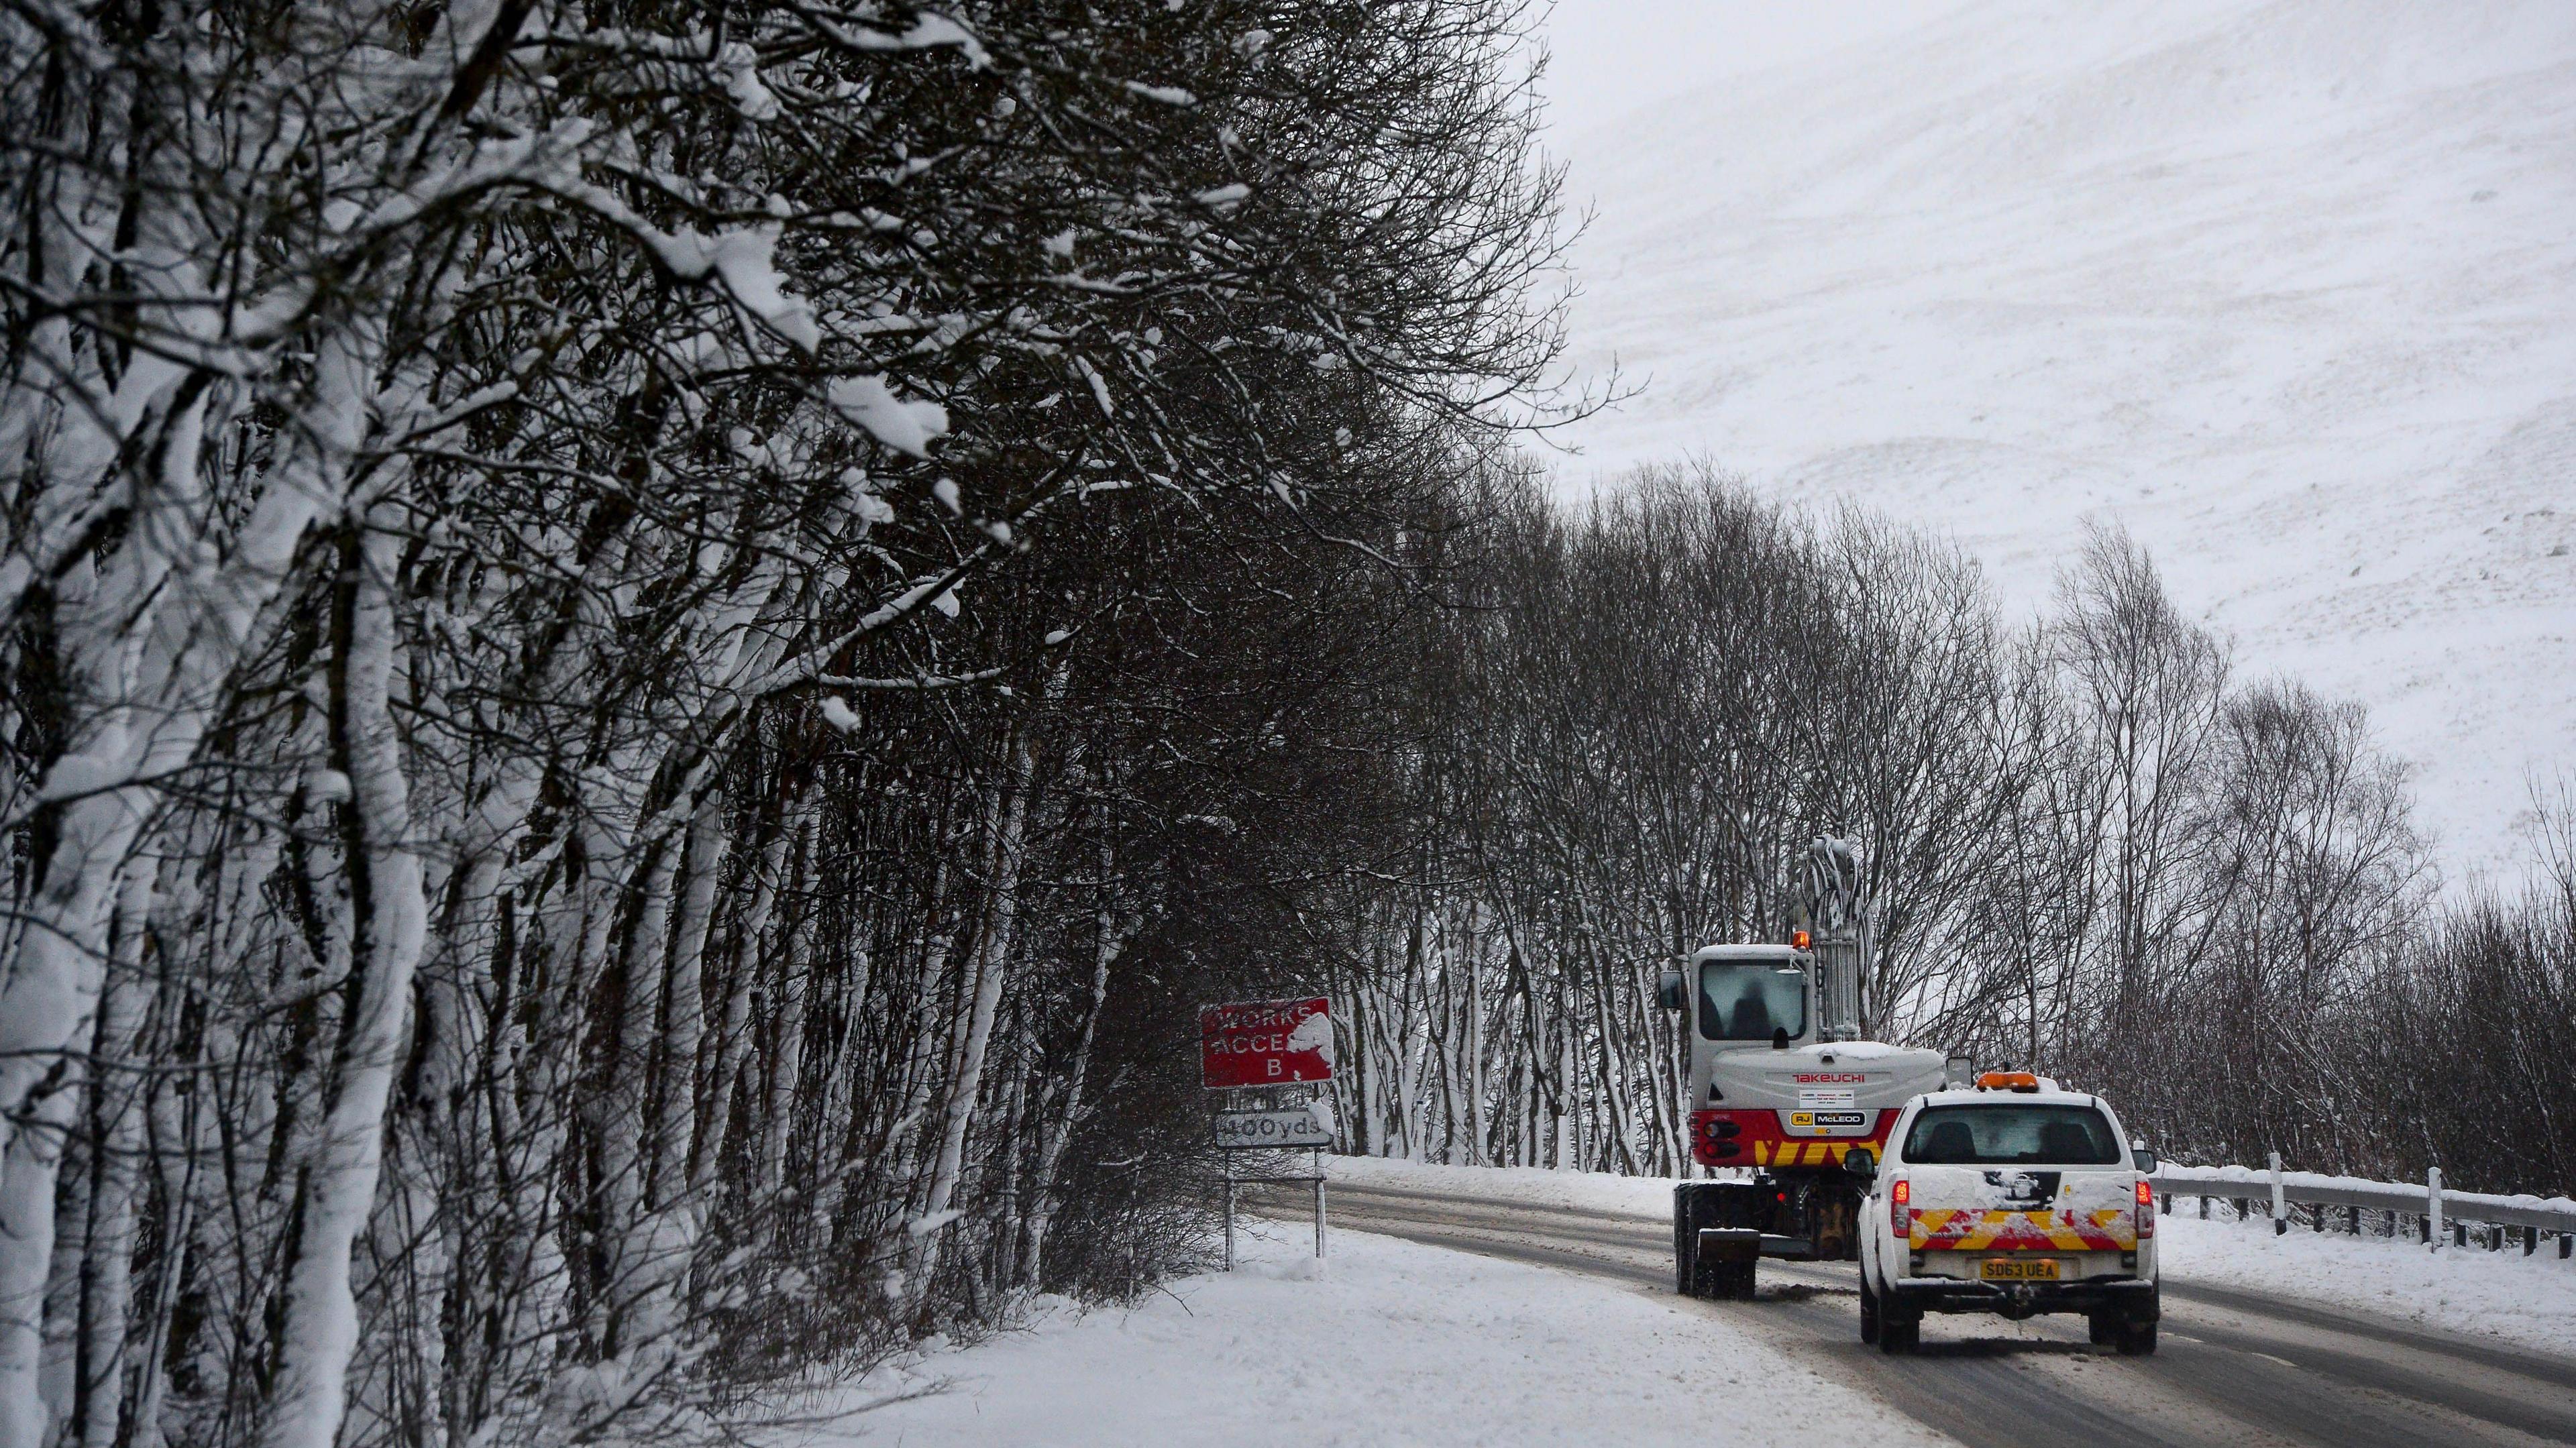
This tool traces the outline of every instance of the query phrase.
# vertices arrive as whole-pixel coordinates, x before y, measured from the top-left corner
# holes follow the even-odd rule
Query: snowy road
[[[2260,1294],[2167,1280],[2159,1355],[2139,1361],[2095,1355],[2077,1318],[2042,1318],[2019,1324],[1983,1317],[1929,1318],[1920,1356],[1888,1359],[1857,1341],[1855,1283],[1846,1265],[1765,1263],[1759,1302],[1686,1304],[1762,1333],[1778,1347],[1968,1445],[2127,1444],[2512,1444],[2576,1442],[2576,1361],[2363,1318]],[[1671,1293],[1670,1228],[1667,1220],[1342,1182],[1330,1205],[1335,1225],[1633,1284],[1640,1292]],[[1730,1411],[1795,1414],[1794,1401],[1730,1405]],[[1300,1201],[1264,1204],[1283,1220],[1297,1217]]]

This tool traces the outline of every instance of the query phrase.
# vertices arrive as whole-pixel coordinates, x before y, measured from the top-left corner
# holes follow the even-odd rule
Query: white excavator
[[[1900,1109],[1915,1096],[1968,1079],[1965,1059],[1862,1039],[1862,996],[1872,956],[1871,915],[1860,889],[1858,850],[1850,841],[1820,837],[1806,851],[1787,943],[1714,945],[1697,950],[1660,981],[1660,1004],[1689,1018],[1690,1061],[1685,1102],[1693,1159],[1704,1167],[1741,1171],[1736,1179],[1689,1181],[1675,1185],[1674,1222],[1677,1291],[1689,1296],[1751,1299],[1759,1260],[1856,1260],[1856,1216],[1865,1184],[1843,1166],[1854,1147],[1881,1154]]]

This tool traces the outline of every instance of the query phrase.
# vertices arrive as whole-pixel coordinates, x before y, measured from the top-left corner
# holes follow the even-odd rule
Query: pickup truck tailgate
[[[2125,1173],[1954,1167],[1919,1167],[1908,1173],[1913,1181],[1910,1244],[1914,1251],[2044,1252],[2049,1251],[2127,1251],[2136,1249],[2134,1180]]]

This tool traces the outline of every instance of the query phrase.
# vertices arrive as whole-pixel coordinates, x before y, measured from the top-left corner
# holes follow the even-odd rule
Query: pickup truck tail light
[[[2156,1206],[2153,1184],[2149,1179],[2142,1177],[2135,1183],[2135,1236],[2141,1240],[2153,1237],[2155,1228]]]
[[[1890,1186],[1890,1204],[1889,1221],[1892,1236],[1899,1239],[1910,1238],[1910,1182],[1904,1179],[1898,1179]]]

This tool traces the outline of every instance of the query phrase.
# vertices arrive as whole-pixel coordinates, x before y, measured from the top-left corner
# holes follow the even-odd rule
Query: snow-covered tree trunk
[[[665,1287],[678,1255],[664,1242],[660,1219],[649,1203],[649,1157],[654,1138],[647,1111],[663,1007],[664,946],[682,842],[666,831],[644,846],[610,985],[618,1000],[596,1090],[591,1094],[588,1131],[597,1174],[594,1190],[603,1267],[601,1351],[612,1358],[626,1355],[667,1335]]]
[[[6,1146],[0,1153],[0,1448],[40,1448],[49,1428],[37,1380],[42,1293],[54,1242],[53,1197],[64,1135],[76,1118],[83,1080],[72,1046],[87,1032],[101,987],[115,879],[158,799],[150,784],[193,758],[224,678],[252,636],[256,617],[279,590],[308,525],[340,498],[363,429],[382,338],[357,325],[332,332],[319,349],[313,400],[301,415],[300,442],[265,485],[221,563],[172,579],[179,552],[196,550],[197,448],[205,418],[202,392],[171,418],[160,442],[164,495],[98,577],[64,642],[98,708],[47,773],[44,794],[57,802],[56,835],[0,985],[0,1120],[5,1120]],[[138,366],[126,374],[129,384],[154,370]]]
[[[653,1137],[648,1169],[648,1198],[653,1207],[695,1210],[687,1172],[696,1149],[694,1083],[705,1035],[704,965],[730,839],[719,796],[711,794],[692,818],[687,844],[687,856],[670,953],[669,982],[665,1002],[666,1024],[658,1051],[651,1103]]]
[[[114,1448],[122,1436],[138,1186],[144,1142],[144,1104],[153,1084],[139,1064],[147,1058],[142,1034],[154,991],[144,965],[157,868],[140,860],[128,870],[117,908],[114,942],[97,1034],[99,1058],[112,1074],[92,1079],[93,1182],[83,1255],[78,1372],[64,1429],[84,1448]]]
[[[764,1115],[760,1123],[759,1182],[773,1198],[786,1183],[789,1146],[797,1123],[796,1094],[803,1083],[809,996],[808,971],[816,925],[816,904],[809,897],[793,917],[770,981],[769,1013],[774,1023],[771,1052],[767,1065]],[[819,829],[816,818],[808,815],[792,860],[803,879],[811,879]]]
[[[1065,687],[1068,672],[1060,663],[1049,680],[1039,706],[1015,729],[1005,775],[997,791],[997,817],[991,822],[991,876],[986,887],[985,912],[973,961],[971,997],[957,1063],[943,1107],[938,1151],[925,1194],[925,1218],[936,1218],[948,1211],[963,1168],[967,1135],[982,1092],[984,1069],[1002,991],[1013,968],[1028,824],[1038,790],[1039,735]],[[924,1251],[914,1270],[915,1284],[927,1284],[945,1235],[934,1231],[924,1241]]]
[[[335,621],[341,641],[333,692],[333,764],[347,779],[348,801],[342,813],[352,962],[316,1158],[309,1166],[300,1235],[286,1285],[279,1358],[264,1439],[271,1448],[332,1448],[346,1405],[346,1378],[359,1327],[351,1274],[352,1247],[375,1197],[388,1101],[410,1007],[413,970],[421,954],[427,907],[412,831],[409,785],[388,697],[398,649],[391,592],[400,554],[389,508],[362,538],[353,527],[342,546]]]
[[[1083,1016],[1061,1092],[1040,1130],[1040,1140],[1033,1166],[1019,1252],[1021,1284],[1034,1288],[1041,1286],[1046,1239],[1060,1202],[1057,1181],[1066,1145],[1082,1122],[1093,1046],[1113,967],[1142,921],[1133,915],[1122,917],[1113,905],[1111,881],[1115,875],[1115,854],[1105,839],[1098,854],[1103,896],[1094,918],[1095,940],[1091,977]]]
[[[65,1444],[112,1445],[119,1434],[124,1392],[125,1358],[144,1095],[154,1083],[137,1065],[146,1055],[141,1033],[155,988],[143,969],[147,927],[154,904],[155,861],[137,855],[122,869],[101,998],[88,1047],[79,1171],[63,1182],[45,1328],[47,1360],[40,1385],[46,1410]]]
[[[701,1122],[691,1141],[688,1186],[692,1195],[703,1192],[714,1180],[722,1150],[733,1127],[733,1100],[751,1047],[750,1006],[755,985],[764,969],[763,951],[792,845],[806,829],[797,802],[790,800],[764,826],[769,834],[750,870],[750,899],[738,910],[733,923],[726,976],[726,993],[707,1079],[699,1096]]]

